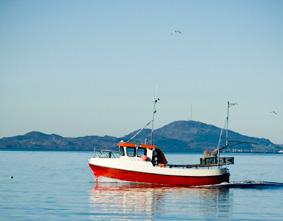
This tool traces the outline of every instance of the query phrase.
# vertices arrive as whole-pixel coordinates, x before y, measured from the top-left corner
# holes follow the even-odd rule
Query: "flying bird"
[[[272,114],[277,115],[279,114],[277,112],[273,110],[274,111],[271,111]]]
[[[183,33],[179,30],[175,30],[171,32],[171,35],[177,34],[181,34]]]

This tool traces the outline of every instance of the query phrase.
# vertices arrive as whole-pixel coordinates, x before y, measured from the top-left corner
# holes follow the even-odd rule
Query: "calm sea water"
[[[87,163],[87,159],[93,155],[89,152],[36,152],[14,151],[0,151],[0,221],[9,220],[13,221],[22,220],[28,221],[37,220],[85,220],[186,220],[283,220],[283,187],[273,188],[215,189],[174,188],[162,187],[156,188],[126,183],[104,182],[96,183]],[[236,154],[235,165],[230,167],[232,181],[256,180],[261,181],[283,182],[283,155]],[[201,155],[193,154],[180,155],[176,154],[167,155],[170,161],[181,163],[196,163]]]

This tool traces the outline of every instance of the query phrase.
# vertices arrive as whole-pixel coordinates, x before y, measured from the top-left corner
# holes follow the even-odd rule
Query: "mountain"
[[[95,149],[116,149],[116,144],[121,140],[127,141],[136,134],[137,130],[123,137],[103,136],[88,136],[71,138],[69,137],[64,137],[54,134],[46,134],[34,131],[26,134],[12,137],[5,137],[0,140],[0,149],[5,150],[64,150],[87,151]],[[175,121],[164,126],[154,131],[154,143],[166,152],[201,152],[206,149],[214,149],[217,145],[221,128],[211,125],[196,121]],[[246,136],[229,130],[229,140],[240,142],[247,142],[230,148],[226,151],[241,152],[278,152],[282,147],[273,143],[268,139]],[[151,130],[145,129],[134,138],[133,142],[140,143],[144,143],[145,140],[150,141]],[[221,145],[224,145],[224,137],[223,135]]]
[[[221,128],[211,125],[196,121],[175,121],[164,126],[154,131],[154,143],[161,147],[164,151],[173,152],[199,152],[207,149],[211,150],[216,148],[221,130]],[[276,152],[280,149],[279,145],[273,144],[270,140],[263,138],[259,138],[247,136],[238,133],[233,131],[229,130],[229,140],[232,143],[238,143],[243,142],[242,144],[231,147],[225,151],[242,152]],[[149,140],[150,136],[150,129],[145,130],[135,138],[139,143],[144,142],[145,139]],[[223,146],[225,141],[225,133],[223,130],[221,146]],[[129,134],[122,138],[126,140],[135,134],[133,133]]]
[[[182,141],[186,142],[189,149],[197,151],[199,148],[203,150],[206,149],[212,149],[216,147],[218,142],[221,129],[213,125],[206,124],[201,122],[193,121],[176,121],[156,130],[156,134],[164,137],[168,137]],[[247,150],[264,151],[262,148],[263,146],[265,150],[271,150],[274,145],[270,140],[266,139],[247,136],[229,130],[229,142],[233,143],[245,142],[239,148]],[[225,133],[223,130],[221,142],[221,146],[225,146]]]
[[[87,151],[92,150],[96,147],[105,147],[109,146],[111,147],[118,142],[117,138],[109,136],[99,137],[101,136],[88,136],[73,138],[64,137],[54,134],[49,135],[41,132],[34,131],[26,134],[12,137],[5,137],[0,140],[0,149],[15,150],[66,150],[83,151]]]

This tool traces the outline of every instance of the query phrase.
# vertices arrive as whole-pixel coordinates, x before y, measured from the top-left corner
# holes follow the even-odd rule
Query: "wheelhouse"
[[[138,145],[133,143],[125,142],[121,141],[118,145],[120,153],[121,156],[126,157],[134,157],[143,158],[143,156],[145,156],[151,159],[152,159],[153,151],[153,150],[157,148],[155,145],[147,144],[142,144]]]

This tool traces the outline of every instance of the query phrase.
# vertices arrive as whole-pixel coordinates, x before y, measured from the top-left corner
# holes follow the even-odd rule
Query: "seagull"
[[[181,34],[183,33],[179,30],[175,30],[171,32],[171,35],[176,34]]]
[[[277,112],[273,110],[274,111],[271,111],[272,114],[277,115],[279,114]]]

